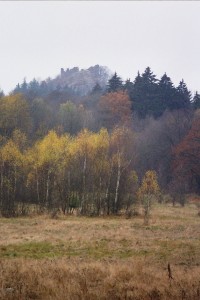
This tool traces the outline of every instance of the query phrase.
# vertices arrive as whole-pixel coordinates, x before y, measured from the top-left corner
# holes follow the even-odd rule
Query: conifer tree
[[[112,78],[108,81],[108,87],[107,91],[110,92],[116,92],[123,89],[123,86],[122,79],[117,75],[116,71]]]
[[[158,86],[156,77],[153,73],[149,67],[147,67],[142,75],[138,72],[138,74],[136,78],[135,79],[132,91],[131,91],[130,95],[132,102],[132,107],[135,112],[142,118],[146,117],[147,113],[152,115],[157,116],[158,105],[157,101],[158,93]]]
[[[161,77],[161,78],[159,82],[159,91],[160,109],[160,115],[167,109],[172,110],[174,107],[174,102],[176,95],[176,91],[174,86],[172,82],[170,77],[168,77],[166,73]]]
[[[128,92],[128,93],[132,90],[133,86],[133,82],[130,81],[130,77],[129,79],[127,79],[124,85],[124,90]]]
[[[20,87],[21,91],[22,92],[26,92],[28,88],[28,85],[26,81],[26,78],[24,78],[24,80]]]
[[[102,89],[103,90],[99,83],[96,83],[96,84],[93,88],[91,92],[91,95],[98,94],[102,93]]]
[[[196,91],[195,95],[194,96],[192,101],[193,107],[195,110],[200,108],[200,94]]]
[[[142,86],[142,79],[140,74],[138,70],[138,73],[133,83],[133,85],[132,89],[129,90],[129,93],[132,105],[132,110],[139,114],[140,117],[143,109],[142,98],[141,100]]]
[[[177,93],[176,100],[176,109],[185,108],[189,108],[191,103],[191,93],[188,89],[186,84],[183,79],[182,79],[179,84],[177,88],[176,89]]]
[[[150,67],[147,67],[142,75],[143,83],[148,86],[148,85],[155,84],[157,81],[156,77],[151,70]]]

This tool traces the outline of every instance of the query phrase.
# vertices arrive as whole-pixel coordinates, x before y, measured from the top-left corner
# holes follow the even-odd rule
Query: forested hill
[[[105,90],[108,80],[111,76],[111,71],[105,66],[96,65],[90,67],[87,69],[79,69],[78,67],[68,68],[65,71],[62,67],[59,75],[54,78],[48,78],[39,82],[35,79],[28,83],[24,79],[24,83],[18,84],[14,90],[14,93],[21,93],[26,94],[29,99],[33,98],[36,96],[46,96],[50,93],[54,91],[61,92],[71,95],[82,96],[86,95],[92,91],[94,87],[98,84],[102,90]]]
[[[77,68],[62,70],[60,75],[53,79],[44,80],[40,82],[34,79],[29,83],[25,81],[17,86],[8,96],[0,94],[0,176],[1,180],[0,199],[0,210],[9,215],[14,213],[15,204],[19,201],[37,203],[45,207],[57,207],[61,206],[68,211],[71,204],[81,207],[83,213],[99,213],[103,210],[107,213],[115,213],[122,208],[128,207],[136,200],[137,189],[146,172],[150,170],[156,174],[160,188],[163,193],[169,193],[177,201],[184,201],[182,195],[189,192],[200,192],[200,96],[198,92],[192,95],[183,79],[176,87],[166,73],[158,79],[148,66],[142,74],[138,73],[135,79],[123,81],[121,77],[116,73],[110,77],[108,69],[97,65],[81,71]]]
[[[118,76],[116,72],[113,76],[108,67],[96,65],[90,67],[87,69],[80,69],[77,67],[65,70],[61,68],[60,74],[54,78],[47,78],[46,80],[38,81],[34,79],[28,83],[24,80],[20,85],[19,82],[13,92],[14,94],[21,93],[30,101],[41,97],[47,101],[50,104],[58,105],[66,101],[66,99],[76,103],[86,102],[91,105],[90,101],[91,95],[96,93],[101,94],[108,92],[115,92],[119,90],[127,91],[131,101],[132,109],[139,117],[143,118],[147,115],[152,115],[155,117],[160,117],[165,110],[189,109],[193,106],[196,110],[200,105],[200,96],[198,92],[192,95],[183,79],[179,82],[178,86],[175,86],[170,77],[165,73],[161,78],[157,78],[148,66],[141,75],[139,72],[133,81],[129,79],[123,82],[120,76]]]

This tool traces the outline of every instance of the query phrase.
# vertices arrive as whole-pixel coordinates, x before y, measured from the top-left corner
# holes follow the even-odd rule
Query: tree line
[[[141,75],[139,72],[133,83],[129,80],[123,82],[116,72],[110,79],[106,87],[102,87],[97,83],[89,94],[81,96],[66,87],[62,88],[51,86],[51,80],[44,82],[33,81],[29,83],[24,82],[16,87],[9,95],[0,94],[0,203],[1,213],[6,216],[15,215],[17,206],[21,205],[21,211],[25,210],[26,204],[37,204],[40,210],[55,210],[60,209],[66,214],[77,208],[81,214],[109,214],[117,213],[122,209],[127,210],[141,199],[140,193],[142,182],[148,172],[153,172],[154,183],[158,180],[159,192],[164,194],[169,193],[172,198],[173,202],[178,201],[184,204],[184,194],[191,192],[200,192],[200,178],[199,155],[200,97],[197,91],[193,97],[183,79],[176,88],[170,78],[165,74],[158,80],[149,67]]]
[[[121,90],[126,90],[130,98],[132,106],[132,111],[136,113],[140,118],[144,118],[148,115],[152,115],[155,119],[159,117],[167,110],[189,109],[192,108],[196,109],[200,107],[200,95],[197,91],[192,98],[192,95],[183,79],[179,83],[179,84],[176,88],[171,79],[166,73],[158,80],[149,67],[148,66],[142,74],[138,73],[134,81],[126,80],[124,85],[121,78],[115,73],[113,77],[109,81],[108,92],[115,92]]]
[[[106,129],[102,129],[96,133],[84,129],[75,137],[68,134],[59,134],[54,131],[50,131],[44,138],[34,143],[32,147],[28,147],[25,134],[18,130],[14,131],[11,138],[3,144],[0,149],[1,207],[2,214],[6,216],[15,215],[16,207],[17,203],[27,204],[28,203],[37,204],[42,209],[52,210],[60,208],[64,213],[68,213],[75,208],[79,208],[81,214],[105,214],[116,213],[123,207],[128,208],[134,201],[137,184],[137,177],[136,173],[132,168],[134,164],[134,155],[132,151],[133,143],[132,132],[127,129],[118,127],[110,135]]]

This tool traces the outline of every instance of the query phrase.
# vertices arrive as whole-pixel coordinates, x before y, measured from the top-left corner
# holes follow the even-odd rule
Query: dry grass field
[[[43,216],[9,219],[0,218],[0,299],[17,299],[21,300],[30,299],[88,299],[149,299],[153,300],[162,299],[200,299],[200,220],[196,206],[192,204],[182,207],[163,204],[153,208],[150,226],[144,226],[142,217],[138,216],[128,219],[124,217],[108,217],[92,218],[69,216],[60,216],[56,219],[52,219],[48,216]],[[170,263],[173,280],[169,278],[168,263]]]

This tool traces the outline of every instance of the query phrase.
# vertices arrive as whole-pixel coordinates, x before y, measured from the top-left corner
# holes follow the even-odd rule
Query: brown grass
[[[197,209],[195,205],[189,205],[184,208],[160,205],[153,209],[151,221],[148,227],[143,227],[143,219],[139,217],[128,219],[122,217],[94,218],[60,216],[58,220],[53,220],[46,216],[30,218],[0,219],[0,299],[88,299],[150,299],[154,300],[161,299],[200,299],[200,219],[197,215]],[[167,262],[171,265],[173,279],[168,279]]]

